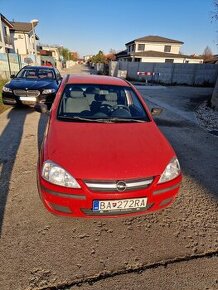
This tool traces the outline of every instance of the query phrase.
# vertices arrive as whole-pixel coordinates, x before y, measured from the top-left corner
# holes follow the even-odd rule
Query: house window
[[[138,44],[138,51],[144,51],[145,49],[145,44]]]
[[[165,63],[174,63],[174,59],[165,59]]]
[[[133,61],[137,62],[141,62],[141,58],[135,58],[135,60]]]
[[[4,25],[4,35],[7,36],[7,29]]]
[[[132,51],[135,52],[135,44],[133,44],[132,47]]]
[[[171,46],[169,45],[165,45],[164,48],[164,52],[171,52]]]

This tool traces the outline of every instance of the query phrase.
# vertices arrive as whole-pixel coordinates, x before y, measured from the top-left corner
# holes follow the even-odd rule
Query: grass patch
[[[2,88],[7,81],[8,80],[0,80],[0,114],[4,111],[8,109],[10,107],[5,105],[4,106],[2,99]]]

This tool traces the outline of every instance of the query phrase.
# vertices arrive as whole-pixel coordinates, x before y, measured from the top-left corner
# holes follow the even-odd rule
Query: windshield
[[[139,121],[144,122],[150,120],[143,106],[135,93],[130,87],[126,86],[100,85],[92,84],[67,84],[61,98],[58,110],[58,119],[69,121],[83,121],[90,122],[88,121],[109,122],[120,122]]]
[[[19,78],[36,79],[55,79],[54,71],[52,69],[42,68],[24,68],[18,73],[16,77]]]

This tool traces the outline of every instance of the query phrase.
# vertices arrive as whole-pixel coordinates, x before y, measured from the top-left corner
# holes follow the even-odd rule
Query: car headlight
[[[48,160],[44,162],[42,170],[42,176],[43,178],[51,183],[62,186],[73,188],[80,188],[80,186],[77,182],[68,172],[58,165],[53,162]]]
[[[179,162],[177,158],[173,158],[166,167],[159,180],[158,183],[163,183],[172,180],[180,175],[181,171]]]
[[[12,93],[12,90],[9,88],[5,86],[4,85],[2,89],[3,91],[4,92]]]
[[[56,90],[54,89],[46,89],[42,91],[42,94],[51,94],[56,92]]]

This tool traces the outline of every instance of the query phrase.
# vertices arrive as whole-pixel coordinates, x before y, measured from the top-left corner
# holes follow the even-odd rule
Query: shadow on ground
[[[218,170],[217,155],[218,138],[212,135],[207,131],[203,129],[188,122],[179,124],[175,121],[158,119],[156,122],[159,127],[174,148],[178,157],[180,161],[183,173],[193,178],[194,179],[205,188],[207,189],[211,196],[218,199],[217,175]]]
[[[31,114],[33,111],[33,109],[27,108],[14,108],[8,112],[7,119],[8,117],[9,121],[2,133],[0,137],[0,185],[0,227],[0,236],[1,238],[2,227],[7,199],[9,191],[11,177],[15,161],[16,161],[16,157],[21,141],[23,134],[25,120],[28,114]]]
[[[46,114],[41,114],[40,117],[38,125],[38,134],[37,132],[38,138],[38,150],[39,152],[44,138],[44,134],[47,126],[48,119],[48,115]]]

